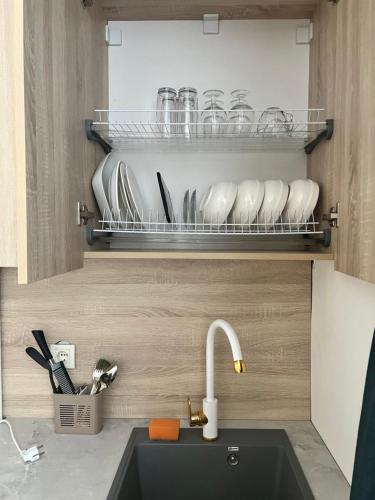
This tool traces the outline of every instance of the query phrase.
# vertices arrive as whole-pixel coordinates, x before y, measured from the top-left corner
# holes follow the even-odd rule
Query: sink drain
[[[234,453],[232,453],[227,456],[227,461],[228,465],[232,466],[236,466],[238,465],[240,460],[238,455]]]

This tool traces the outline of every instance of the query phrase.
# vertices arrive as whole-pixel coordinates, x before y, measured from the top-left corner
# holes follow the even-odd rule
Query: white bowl
[[[230,215],[231,222],[235,224],[247,225],[252,223],[256,217],[263,201],[265,192],[264,183],[258,180],[245,180],[238,185],[237,196]]]
[[[290,182],[290,187],[289,196],[284,210],[282,216],[283,222],[287,224],[299,224],[308,222],[315,208],[319,195],[319,187],[317,183],[309,179],[301,179]]]
[[[288,199],[283,212],[282,216],[283,222],[288,223],[298,223],[304,221],[304,216],[306,205],[310,198],[311,187],[306,179],[299,179],[292,181],[289,185],[290,189]]]
[[[220,226],[225,222],[232,208],[236,198],[237,192],[237,184],[230,182],[221,182],[210,186],[200,202],[199,210],[202,215],[203,222],[207,224],[211,224]]]
[[[289,190],[289,186],[281,180],[268,180],[264,182],[265,191],[264,198],[257,219],[260,224],[265,224],[264,229],[267,229],[278,221],[287,201]]]

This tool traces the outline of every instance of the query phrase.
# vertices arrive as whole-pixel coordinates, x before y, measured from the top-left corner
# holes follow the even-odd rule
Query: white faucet
[[[217,439],[218,435],[218,419],[217,408],[218,402],[214,395],[214,341],[217,330],[222,329],[227,336],[232,350],[234,371],[237,373],[243,373],[245,370],[245,365],[242,357],[242,353],[238,338],[232,326],[224,320],[218,319],[213,322],[208,329],[206,349],[206,398],[203,399],[203,411],[199,411],[192,413],[190,399],[188,400],[189,412],[189,421],[191,426],[199,425],[203,427],[203,438],[209,441]]]

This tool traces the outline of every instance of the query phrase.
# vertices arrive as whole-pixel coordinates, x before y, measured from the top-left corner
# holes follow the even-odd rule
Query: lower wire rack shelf
[[[87,239],[90,246],[98,240],[102,240],[112,249],[189,250],[307,250],[322,245],[328,248],[332,239],[330,229],[319,229],[319,223],[315,221],[314,217],[296,222],[285,221],[281,218],[276,221],[261,221],[244,222],[244,217],[239,221],[226,222],[221,224],[217,221],[203,221],[196,214],[192,222],[182,220],[182,216],[173,218],[172,222],[168,222],[157,213],[150,213],[148,218],[138,217],[134,214],[116,219],[113,213],[99,221],[99,228],[87,228]]]

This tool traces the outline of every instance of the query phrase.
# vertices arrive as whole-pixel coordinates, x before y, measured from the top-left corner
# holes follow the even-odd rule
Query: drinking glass
[[[177,101],[177,94],[176,90],[170,87],[162,87],[158,89],[157,104],[157,122],[164,125],[160,128],[161,132],[164,136],[168,136],[175,132],[176,127]]]
[[[179,133],[185,134],[185,137],[189,137],[191,135],[195,135],[197,130],[197,126],[195,125],[197,122],[197,111],[198,107],[197,90],[191,87],[184,87],[179,90],[178,96],[179,98],[179,107],[180,111],[178,114],[179,119],[178,120],[180,128]]]
[[[229,116],[229,121],[232,125],[230,127],[230,132],[234,134],[247,134],[251,132],[251,126],[250,124],[254,122],[255,116],[254,112],[252,107],[247,104],[246,99],[249,93],[249,91],[242,89],[238,89],[231,92],[231,95],[235,98],[231,102],[232,107]]]
[[[292,131],[293,115],[284,111],[277,107],[268,107],[262,114],[259,120],[257,129],[258,133],[271,135],[276,136],[284,136]]]
[[[203,129],[203,133],[211,135],[217,135],[223,133],[225,123],[227,119],[227,115],[222,106],[224,102],[217,100],[218,98],[224,96],[224,92],[220,90],[215,89],[213,90],[208,90],[203,93],[204,96],[209,99],[205,104],[205,107],[202,113],[202,119],[204,124]]]

